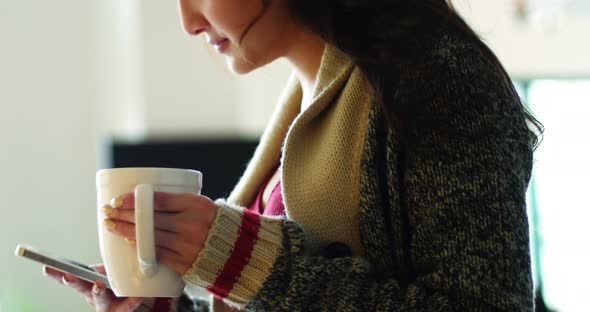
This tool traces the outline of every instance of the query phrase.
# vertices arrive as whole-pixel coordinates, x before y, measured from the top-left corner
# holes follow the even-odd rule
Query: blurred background
[[[204,193],[212,197],[226,195],[245,166],[290,72],[287,63],[280,61],[247,76],[237,77],[227,71],[223,61],[200,40],[185,35],[181,30],[175,1],[104,0],[98,1],[51,0],[20,0],[0,2],[0,311],[91,311],[81,297],[42,276],[41,265],[14,257],[15,245],[26,243],[51,253],[87,263],[100,263],[95,205],[95,173],[97,169],[115,166],[140,165],[179,166],[204,170]],[[590,174],[590,152],[586,147],[587,119],[590,113],[590,3],[586,0],[454,0],[455,6],[500,57],[528,105],[546,128],[545,138],[535,156],[534,174],[528,193],[535,284],[539,297],[538,310],[587,311],[586,295],[590,278],[590,208],[585,194]],[[235,157],[219,159],[229,150],[236,151]]]

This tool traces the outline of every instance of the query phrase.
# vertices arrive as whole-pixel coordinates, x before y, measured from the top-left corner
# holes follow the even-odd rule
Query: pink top
[[[277,184],[272,191],[268,203],[264,209],[261,208],[263,194],[266,187],[270,181],[267,181],[260,190],[255,200],[247,209],[260,215],[273,216],[286,216],[284,204],[282,194],[281,181],[279,180]]]

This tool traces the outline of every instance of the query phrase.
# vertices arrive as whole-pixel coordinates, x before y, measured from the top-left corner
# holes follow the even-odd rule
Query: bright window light
[[[588,311],[588,284],[590,280],[590,201],[587,196],[590,192],[590,148],[588,136],[590,132],[588,126],[590,115],[590,81],[538,80],[531,83],[528,92],[528,103],[535,115],[545,127],[544,139],[535,155],[534,184],[534,201],[538,219],[534,227],[539,245],[539,262],[542,278],[543,296],[548,306],[559,311]]]

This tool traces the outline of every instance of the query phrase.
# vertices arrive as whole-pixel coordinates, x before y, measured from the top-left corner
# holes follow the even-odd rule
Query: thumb
[[[89,266],[91,267],[91,268],[95,270],[95,271],[104,275],[106,275],[106,271],[103,264],[94,264]]]

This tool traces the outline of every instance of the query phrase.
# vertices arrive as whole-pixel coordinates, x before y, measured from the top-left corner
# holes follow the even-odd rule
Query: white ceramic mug
[[[183,169],[159,168],[117,168],[100,170],[96,173],[97,193],[98,228],[101,254],[111,287],[116,295],[122,297],[177,297],[182,294],[185,284],[180,275],[169,268],[157,263],[156,258],[154,239],[153,212],[153,192],[187,193],[200,194],[202,183],[202,174],[198,171]],[[129,245],[123,238],[104,229],[103,223],[104,217],[103,206],[110,203],[112,199],[127,193],[135,193],[136,246]]]

